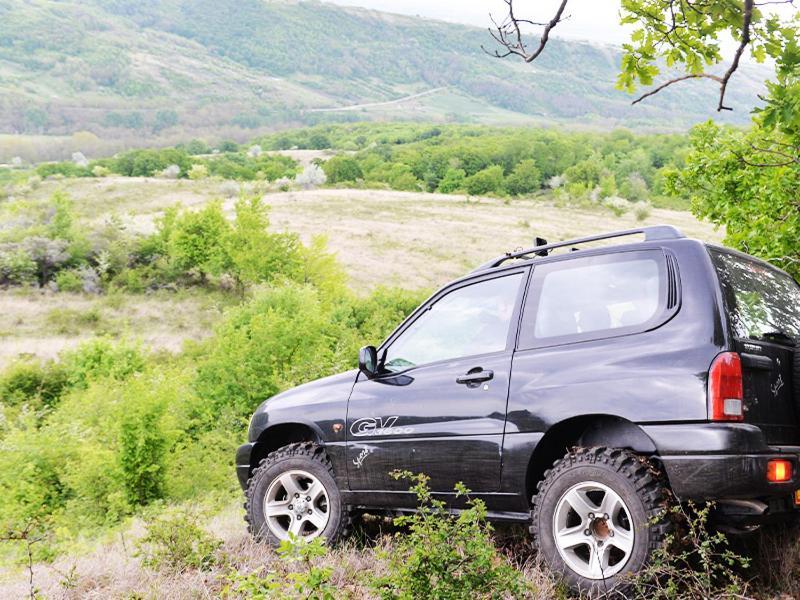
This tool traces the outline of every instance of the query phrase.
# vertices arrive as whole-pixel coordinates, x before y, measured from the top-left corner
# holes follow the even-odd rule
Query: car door
[[[406,491],[410,484],[406,481],[398,481],[389,474],[395,469],[428,474],[432,491],[452,492],[455,484],[461,481],[474,492],[496,491],[499,483],[502,444],[512,356],[528,268],[518,268],[461,282],[440,292],[413,315],[378,351],[384,366],[380,376],[370,379],[360,374],[349,399],[347,419],[347,463],[350,488],[354,490]]]

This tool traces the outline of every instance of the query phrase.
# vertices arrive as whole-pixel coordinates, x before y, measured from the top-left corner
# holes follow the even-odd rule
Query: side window
[[[525,348],[611,336],[646,327],[661,316],[666,307],[667,281],[664,255],[658,251],[638,251],[575,259],[544,264],[535,268],[524,317],[520,347]]]
[[[442,297],[423,313],[391,343],[387,351],[385,366],[388,370],[396,372],[418,365],[444,360],[501,351],[506,349],[509,331],[524,273],[516,274],[483,281],[456,289]]]

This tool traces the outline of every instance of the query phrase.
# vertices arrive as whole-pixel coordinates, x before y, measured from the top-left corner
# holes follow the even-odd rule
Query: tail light
[[[767,479],[769,482],[778,483],[787,482],[792,479],[793,471],[791,461],[783,459],[775,459],[769,461],[767,467]]]
[[[709,373],[708,389],[709,407],[709,418],[713,421],[743,421],[744,417],[742,368],[740,356],[733,352],[726,352],[718,355],[712,363]]]

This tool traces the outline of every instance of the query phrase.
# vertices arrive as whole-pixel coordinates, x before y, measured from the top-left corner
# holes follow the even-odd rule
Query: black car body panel
[[[502,258],[440,290],[408,317],[376,351],[385,366],[374,378],[356,370],[313,382],[275,396],[260,406],[250,423],[249,440],[237,453],[238,477],[243,486],[260,459],[285,437],[288,426],[326,447],[346,501],[352,505],[388,510],[414,507],[407,483],[390,476],[393,470],[424,472],[431,478],[431,489],[458,505],[452,487],[460,481],[486,502],[491,514],[499,518],[524,519],[538,476],[573,444],[624,447],[659,458],[678,499],[789,499],[798,486],[800,433],[791,383],[794,347],[790,339],[741,339],[731,323],[730,289],[720,283],[719,252],[759,265],[751,267],[781,274],[781,285],[798,285],[767,263],[670,233],[669,228],[661,228],[643,242],[544,256],[524,256],[507,266]],[[493,351],[421,363],[392,359],[391,352],[411,337],[449,300],[496,285],[512,290],[500,312],[509,324],[505,339],[490,326],[476,338]],[[743,359],[745,422],[711,422],[709,411],[709,369],[717,355],[736,351]],[[592,290],[592,272],[606,272],[624,282],[625,271],[644,273],[641,307],[625,299],[630,289],[597,279],[596,288],[608,296],[604,315],[593,309],[597,294],[567,293],[587,273],[587,290]],[[795,467],[791,482],[769,483],[765,476],[768,460],[788,457]],[[556,315],[558,306],[545,296],[546,285],[573,319],[563,323],[538,315]]]

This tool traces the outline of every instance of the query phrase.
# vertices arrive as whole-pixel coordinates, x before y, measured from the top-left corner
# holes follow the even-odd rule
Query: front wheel
[[[531,531],[540,555],[552,570],[561,574],[572,588],[589,594],[623,588],[628,580],[645,566],[654,551],[663,544],[668,529],[665,512],[668,490],[657,470],[647,461],[627,450],[600,448],[577,449],[555,463],[538,486],[538,492],[534,499]]]
[[[323,448],[311,443],[299,443],[286,446],[269,454],[253,472],[246,491],[246,520],[249,524],[249,530],[257,540],[267,542],[275,546],[291,538],[310,540],[317,537],[324,537],[331,545],[344,536],[350,521],[348,510],[342,503],[340,494],[334,479],[332,466]]]

